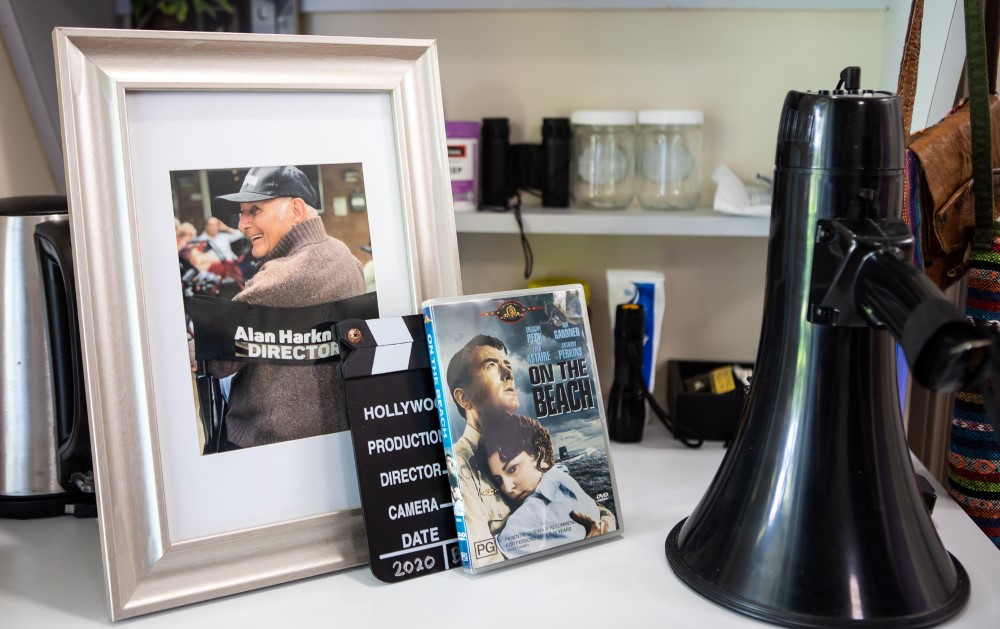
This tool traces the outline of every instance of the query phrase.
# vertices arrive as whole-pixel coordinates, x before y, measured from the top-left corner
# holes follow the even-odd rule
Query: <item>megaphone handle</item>
[[[882,247],[870,252],[859,266],[855,281],[855,302],[858,313],[876,327],[884,326],[902,347],[913,376],[922,386],[935,391],[952,391],[964,387],[975,386],[981,379],[990,355],[996,354],[997,343],[988,338],[990,332],[973,324],[918,270],[892,247]]]

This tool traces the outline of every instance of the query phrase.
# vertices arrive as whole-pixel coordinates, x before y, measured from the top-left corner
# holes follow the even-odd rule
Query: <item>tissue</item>
[[[716,211],[745,216],[770,217],[771,191],[769,186],[755,185],[745,185],[725,164],[720,164],[713,173],[712,179],[717,185],[713,206]]]

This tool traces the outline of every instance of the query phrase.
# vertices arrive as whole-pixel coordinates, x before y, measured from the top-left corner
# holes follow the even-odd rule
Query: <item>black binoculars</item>
[[[509,199],[521,189],[541,195],[543,207],[569,207],[570,124],[567,118],[543,118],[542,144],[509,144],[510,126],[507,118],[484,118],[482,127],[481,152],[481,205],[487,207],[507,207]]]

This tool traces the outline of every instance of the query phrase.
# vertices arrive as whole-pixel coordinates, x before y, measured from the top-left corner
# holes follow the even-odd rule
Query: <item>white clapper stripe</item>
[[[390,318],[366,320],[368,327],[377,345],[372,368],[372,375],[406,370],[408,368],[413,339],[400,316]]]
[[[365,320],[378,346],[384,346],[393,345],[401,343],[413,343],[413,339],[409,331],[406,327],[401,317],[393,317],[389,318]]]
[[[399,343],[399,344],[377,347],[375,353],[372,368],[371,375],[401,371],[407,370],[409,363],[411,351],[413,346],[412,342]]]

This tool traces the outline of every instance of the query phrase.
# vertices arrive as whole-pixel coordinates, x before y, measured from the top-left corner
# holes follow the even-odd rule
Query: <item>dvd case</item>
[[[424,301],[423,312],[463,567],[467,572],[475,573],[620,534],[623,528],[610,454],[604,406],[599,385],[583,287],[576,284]]]

